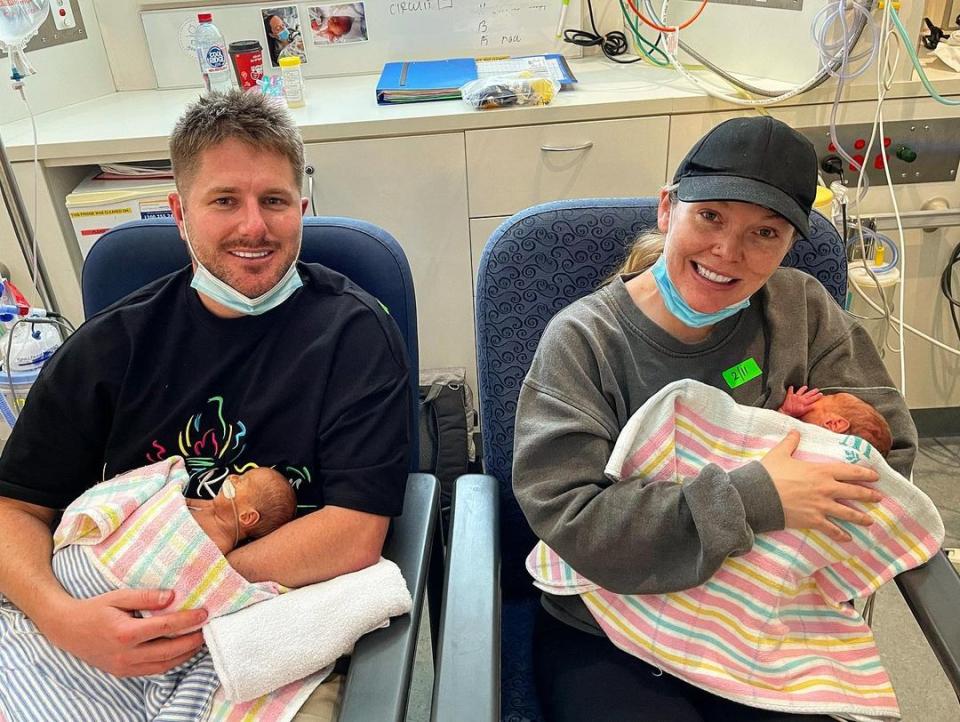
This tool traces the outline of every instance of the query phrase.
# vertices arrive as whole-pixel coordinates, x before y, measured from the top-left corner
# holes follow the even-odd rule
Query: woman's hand
[[[780,443],[768,452],[761,462],[771,477],[781,500],[786,528],[817,529],[839,542],[849,541],[851,536],[832,520],[844,520],[866,527],[873,523],[871,517],[846,505],[843,501],[878,502],[883,498],[879,493],[865,485],[878,480],[878,474],[870,468],[841,462],[807,462],[792,458],[800,440],[800,433],[792,430]]]

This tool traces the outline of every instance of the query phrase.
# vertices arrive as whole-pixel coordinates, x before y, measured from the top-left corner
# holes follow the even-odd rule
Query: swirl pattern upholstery
[[[494,232],[485,247],[479,265],[476,296],[477,345],[484,471],[498,480],[500,497],[501,599],[501,718],[509,722],[538,721],[542,718],[534,691],[531,658],[532,625],[539,597],[524,568],[524,559],[536,541],[512,493],[512,458],[515,411],[520,388],[546,324],[561,308],[590,293],[621,264],[634,237],[656,225],[657,198],[642,198],[605,198],[548,202],[523,210],[505,221]],[[847,264],[841,237],[828,220],[815,211],[811,216],[811,238],[799,238],[782,264],[806,271],[821,281],[840,304],[846,296]]]

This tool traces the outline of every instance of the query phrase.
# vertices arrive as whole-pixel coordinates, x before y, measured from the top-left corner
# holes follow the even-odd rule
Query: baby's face
[[[328,19],[327,26],[328,32],[332,35],[338,37],[343,35],[349,32],[352,26],[353,18],[349,16],[332,16]]]
[[[829,429],[827,422],[831,419],[839,417],[846,419],[849,409],[856,404],[866,404],[862,400],[848,393],[836,393],[838,394],[825,395],[815,402],[811,410],[799,419],[805,422],[810,423]]]

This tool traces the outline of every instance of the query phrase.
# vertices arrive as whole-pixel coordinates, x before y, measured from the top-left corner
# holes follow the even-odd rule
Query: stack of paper
[[[135,164],[100,164],[101,172],[95,176],[95,180],[154,179],[168,179],[173,178],[172,166],[170,161],[145,161]]]

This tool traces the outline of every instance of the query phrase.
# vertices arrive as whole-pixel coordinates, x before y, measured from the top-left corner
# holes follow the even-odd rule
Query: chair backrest
[[[384,230],[367,222],[342,217],[305,217],[303,227],[303,239],[300,259],[309,263],[319,263],[346,276],[385,305],[404,338],[410,367],[410,387],[411,471],[416,471],[419,464],[418,439],[418,347],[416,301],[411,272],[405,255],[396,240]],[[81,283],[85,316],[90,316],[154,280],[185,267],[190,262],[184,243],[172,218],[127,222],[105,233],[90,250],[84,263]]]
[[[484,470],[500,483],[501,587],[505,596],[532,593],[533,589],[522,562],[536,541],[512,493],[512,461],[515,413],[519,391],[547,322],[566,305],[596,290],[601,281],[620,265],[631,242],[640,233],[656,226],[657,198],[574,199],[540,204],[515,214],[495,230],[482,253],[477,283],[476,309],[479,385]],[[845,297],[847,264],[841,238],[831,223],[817,212],[811,214],[811,237],[798,240],[782,264],[804,270],[819,279],[840,304]]]

